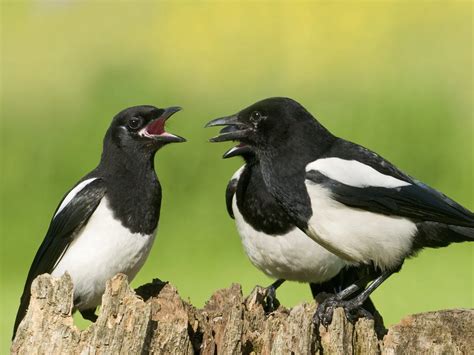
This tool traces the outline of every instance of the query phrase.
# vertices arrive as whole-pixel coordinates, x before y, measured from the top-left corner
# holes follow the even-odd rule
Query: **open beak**
[[[231,157],[248,155],[253,153],[252,149],[247,145],[240,143],[242,144],[236,145],[238,146],[233,147],[224,153],[223,158],[224,159],[231,158]]]
[[[224,153],[223,158],[225,159],[237,156],[241,156],[253,154],[253,152],[251,148],[247,145],[243,143],[240,143],[236,146],[231,148],[227,151]],[[230,126],[225,126],[219,133],[221,134],[219,135],[227,134],[233,132],[235,132],[239,130],[238,126],[232,125],[228,125]]]
[[[177,135],[175,135],[165,131],[165,124],[168,119],[175,113],[181,110],[181,107],[170,107],[165,109],[164,109],[160,116],[152,121],[139,132],[140,135],[144,137],[151,138],[158,141],[169,143],[173,143],[186,142],[186,139]]]
[[[251,129],[247,126],[239,121],[237,115],[233,115],[224,117],[212,120],[205,125],[205,128],[209,127],[218,126],[230,126],[235,128],[227,130],[225,129],[221,130],[219,135],[209,139],[210,142],[236,141],[238,141],[246,137],[250,133]]]

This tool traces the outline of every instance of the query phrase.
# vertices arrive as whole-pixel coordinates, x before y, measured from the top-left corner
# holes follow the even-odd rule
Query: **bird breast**
[[[271,235],[256,230],[247,222],[239,211],[236,204],[236,198],[234,195],[233,204],[233,208],[236,224],[245,252],[254,266],[269,276],[274,278],[294,281],[319,283],[330,279],[336,275],[346,264],[343,260],[320,246],[296,227],[284,234],[280,235]]]
[[[115,218],[108,204],[106,197],[104,197],[87,223],[77,235],[51,274],[58,277],[67,271],[70,275],[74,284],[74,298],[78,303],[74,305],[78,310],[93,308],[100,304],[102,295],[105,290],[106,281],[118,273],[125,273],[131,281],[143,265],[151,249],[154,239],[155,233],[148,235],[137,233],[133,233],[123,225],[119,220]]]

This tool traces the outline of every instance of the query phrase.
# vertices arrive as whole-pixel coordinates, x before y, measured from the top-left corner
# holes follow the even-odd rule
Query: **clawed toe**
[[[276,310],[280,305],[280,303],[276,297],[276,292],[274,288],[270,286],[270,287],[266,288],[266,294],[264,300],[264,309],[266,313],[270,313]]]
[[[355,323],[358,319],[363,318],[372,319],[374,318],[372,314],[366,310],[360,307],[357,307],[352,309],[348,309],[344,307],[345,314],[347,319],[352,323]]]
[[[318,305],[317,309],[313,317],[313,322],[318,329],[319,325],[323,325],[327,328],[331,324],[333,315],[334,309],[340,306],[341,301],[338,300],[333,297],[330,297]]]
[[[331,306],[320,311],[319,309],[316,311],[313,317],[313,323],[315,326],[317,330],[321,324],[322,325],[326,328],[331,324],[334,308]]]
[[[346,318],[352,323],[354,323],[360,318],[366,317],[364,318],[374,319],[371,313],[361,307],[358,303],[359,302],[340,300],[334,297],[330,297],[318,305],[317,309],[313,317],[313,322],[316,328],[322,325],[326,328],[331,324],[334,310],[339,307],[342,307],[344,310]]]

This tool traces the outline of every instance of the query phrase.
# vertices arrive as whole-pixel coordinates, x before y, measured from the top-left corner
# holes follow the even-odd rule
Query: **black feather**
[[[238,179],[235,178],[230,180],[227,186],[225,195],[226,201],[226,205],[227,211],[230,217],[233,219],[235,218],[234,215],[232,207],[232,201],[236,191],[238,182]]]
[[[54,268],[61,259],[67,249],[74,238],[88,220],[95,210],[106,192],[104,181],[100,179],[96,179],[87,185],[81,190],[74,197],[57,216],[53,217],[45,237],[31,265],[21,298],[20,305],[16,316],[13,333],[13,339],[19,324],[24,317],[28,307],[31,295],[30,290],[32,281],[39,275],[46,273],[51,273]],[[91,177],[87,175],[82,181]]]
[[[429,221],[468,227],[474,227],[474,214],[447,197],[435,190],[427,186],[416,181],[411,185],[395,188],[373,187],[355,187],[344,184],[329,178],[317,171],[309,171],[306,175],[307,179],[315,183],[323,185],[329,189],[334,199],[348,206],[363,209],[372,212],[395,216],[406,217],[418,221]]]

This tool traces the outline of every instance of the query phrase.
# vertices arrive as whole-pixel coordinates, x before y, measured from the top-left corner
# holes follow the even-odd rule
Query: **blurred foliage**
[[[188,138],[189,143],[167,147],[157,154],[156,168],[165,192],[158,236],[149,259],[133,284],[138,285],[156,277],[173,282],[182,294],[201,306],[213,290],[242,282],[246,294],[255,285],[272,282],[252,266],[244,254],[232,220],[225,214],[224,191],[229,178],[242,163],[238,159],[220,160],[227,146],[207,144],[207,140],[215,131],[201,129],[209,119],[234,112],[264,97],[287,96],[298,100],[335,133],[377,151],[403,169],[472,209],[474,205],[473,187],[472,50],[472,4],[468,2],[381,1],[363,2],[190,2],[36,1],[26,2],[1,2],[1,214],[0,259],[1,283],[0,352],[7,352],[12,326],[26,274],[56,206],[63,195],[80,177],[96,166],[101,150],[101,140],[113,115],[126,106],[146,103],[159,106],[180,105],[186,109],[169,121],[169,130]],[[389,325],[409,313],[454,307],[473,307],[473,245],[463,244],[422,252],[418,258],[407,261],[402,271],[377,290],[373,297]],[[281,287],[278,296],[287,307],[311,298],[307,285],[287,284]]]

